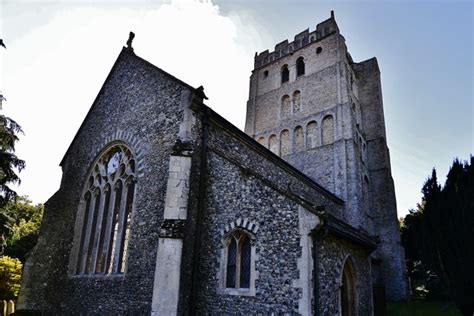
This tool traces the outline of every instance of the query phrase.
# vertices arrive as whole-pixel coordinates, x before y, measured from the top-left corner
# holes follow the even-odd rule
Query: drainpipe
[[[196,223],[194,241],[192,270],[191,291],[189,315],[197,315],[197,294],[199,278],[198,274],[200,257],[201,234],[201,230],[205,208],[206,186],[207,164],[207,147],[209,128],[209,108],[203,105],[204,109],[202,118],[201,143],[201,152],[199,172],[199,178],[198,201],[196,217]]]

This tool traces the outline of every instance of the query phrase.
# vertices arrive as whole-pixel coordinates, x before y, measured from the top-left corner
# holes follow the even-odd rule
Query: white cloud
[[[137,54],[193,86],[204,85],[209,105],[239,127],[243,127],[248,89],[248,81],[253,63],[253,54],[260,39],[256,31],[257,25],[243,24],[235,15],[231,18],[222,15],[217,7],[209,1],[180,0],[158,5],[114,8],[110,7],[95,7],[91,4],[58,8],[46,19],[36,16],[41,23],[34,23],[35,14],[47,14],[32,12],[23,14],[24,22],[31,24],[31,28],[23,31],[20,37],[10,40],[8,50],[3,51],[2,88],[9,101],[5,104],[5,113],[16,120],[23,126],[25,133],[18,146],[17,154],[27,162],[27,169],[20,174],[23,181],[17,192],[27,194],[36,202],[43,202],[57,190],[61,174],[58,164],[78,129],[123,45],[126,41],[130,30],[135,32],[134,48]],[[10,16],[5,23],[12,22],[15,18]]]

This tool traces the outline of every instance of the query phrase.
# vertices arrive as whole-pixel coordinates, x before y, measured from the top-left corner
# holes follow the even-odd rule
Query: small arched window
[[[288,65],[284,65],[282,68],[281,73],[281,80],[282,84],[289,81],[289,72]]]
[[[132,212],[136,178],[135,160],[130,150],[125,146],[121,144],[112,147],[105,151],[95,163],[89,176],[84,191],[79,213],[82,219],[80,231],[81,233],[77,248],[75,270],[75,274],[122,274],[125,270],[125,263],[130,233],[130,223]]]
[[[322,122],[322,145],[326,145],[330,144],[334,142],[334,125],[333,116],[329,115],[325,117],[324,118]]]
[[[298,90],[296,90],[293,94],[293,113],[296,113],[300,111],[301,109],[301,92]]]
[[[284,156],[290,154],[290,135],[288,130],[286,129],[282,131],[280,135],[280,150],[281,156]]]
[[[304,150],[305,150],[304,140],[303,129],[301,126],[297,126],[294,131],[294,148],[295,148],[294,152],[300,152]]]
[[[289,116],[291,111],[290,106],[290,98],[288,95],[284,95],[281,100],[281,117],[287,117]]]
[[[262,136],[258,138],[258,143],[259,143],[264,146],[267,147],[266,140],[265,142],[265,138],[266,137]]]
[[[364,176],[363,178],[362,189],[363,211],[369,214],[370,214],[370,191],[370,187],[369,180],[367,176]]]
[[[305,74],[305,66],[304,59],[303,57],[299,57],[296,61],[296,63],[297,77],[301,76]]]
[[[309,149],[316,148],[318,143],[317,125],[316,121],[312,121],[308,123],[306,130],[306,136],[307,148]]]
[[[227,288],[250,288],[251,261],[251,248],[250,237],[245,233],[240,230],[236,230],[228,236],[227,245],[226,279],[225,286]]]
[[[272,134],[269,138],[269,149],[274,153],[278,155],[279,155],[279,145],[277,136],[274,134]]]

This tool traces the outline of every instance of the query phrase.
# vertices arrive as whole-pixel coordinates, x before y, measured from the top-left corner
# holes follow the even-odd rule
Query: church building
[[[194,88],[136,55],[132,46],[133,35],[121,52],[60,164],[63,174],[59,190],[47,201],[39,238],[25,265],[18,304],[18,314],[42,314],[219,315],[283,314],[320,315],[378,315],[384,300],[406,299],[408,290],[403,252],[399,237],[395,195],[386,137],[379,66],[375,57],[359,63],[353,61],[331,11],[330,18],[295,36],[293,41],[286,40],[254,57],[244,133],[206,105],[206,97],[202,87]]]

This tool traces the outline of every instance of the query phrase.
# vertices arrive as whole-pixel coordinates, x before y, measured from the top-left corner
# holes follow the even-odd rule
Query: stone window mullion
[[[105,242],[107,235],[107,230],[110,212],[110,208],[112,193],[112,188],[109,183],[104,187],[105,201],[102,216],[101,215],[102,220],[100,232],[99,244],[98,245],[96,265],[96,273],[104,273],[106,270],[106,256],[104,253]]]
[[[110,252],[110,245],[112,236],[112,232],[114,219],[114,213],[116,198],[116,189],[115,187],[117,183],[114,183],[111,187],[110,199],[109,202],[106,221],[105,223],[106,227],[105,229],[104,236],[102,251],[102,255],[104,258],[103,268],[103,272],[108,272],[111,260],[109,250]]]
[[[91,199],[92,201],[92,196],[90,192],[88,192],[84,195],[85,203],[81,205],[82,207],[81,211],[83,211],[84,217],[82,220],[82,227],[79,238],[80,236],[79,248],[77,249],[76,258],[77,256],[75,269],[74,271],[77,273],[80,273],[82,268],[82,260],[80,260],[84,257],[82,256],[84,245],[85,244],[84,239],[87,229],[88,218],[90,209]]]
[[[95,211],[96,197],[97,197],[96,192],[92,192],[90,197],[91,201],[89,204],[89,208],[86,210],[87,218],[87,223],[83,223],[86,225],[85,235],[81,236],[82,242],[81,253],[79,254],[81,259],[80,267],[78,273],[86,273],[86,266],[88,259],[87,257],[89,245],[89,241],[91,237],[92,224],[94,209]]]
[[[91,263],[92,261],[91,268],[91,272],[94,273],[96,272],[98,252],[99,248],[99,244],[101,236],[103,221],[103,215],[106,197],[106,187],[108,186],[104,186],[101,191],[102,191],[102,194],[100,195],[100,199],[97,217],[97,221],[95,227],[95,233],[93,245]]]
[[[93,253],[94,241],[96,237],[97,233],[97,223],[99,210],[103,196],[102,192],[99,187],[96,190],[97,193],[95,197],[95,203],[92,215],[92,221],[88,245],[87,247],[86,264],[85,273],[94,273],[95,267],[93,264]]]
[[[242,234],[237,240],[237,247],[236,266],[236,273],[235,278],[236,276],[236,281],[235,288],[240,288],[240,279],[241,261],[241,247],[242,243],[241,242],[242,238]]]
[[[127,180],[129,183],[127,189],[127,194],[125,207],[124,224],[124,230],[122,234],[122,241],[120,251],[120,255],[122,259],[119,263],[119,268],[118,272],[124,273],[125,261],[127,257],[128,247],[128,242],[130,234],[130,228],[131,214],[133,205],[134,195],[135,181],[131,177]]]
[[[128,186],[126,182],[123,187],[122,192],[120,204],[120,209],[118,219],[118,228],[114,247],[115,251],[113,261],[113,266],[112,273],[119,273],[119,264],[121,255],[122,243],[122,235],[124,231],[125,208],[128,190]]]

